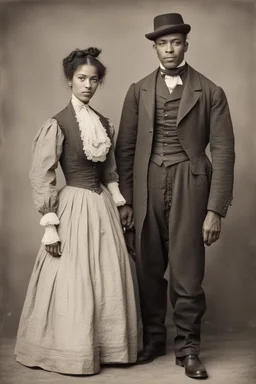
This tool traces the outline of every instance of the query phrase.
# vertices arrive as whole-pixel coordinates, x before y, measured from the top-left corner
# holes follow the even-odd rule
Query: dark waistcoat
[[[181,145],[177,133],[176,124],[180,102],[183,91],[184,85],[177,85],[171,94],[170,93],[164,79],[161,75],[159,70],[156,86],[155,120],[154,139],[151,160],[160,166],[164,163],[165,166],[169,166],[189,159]],[[182,76],[183,84],[187,76]]]
[[[56,115],[54,117],[57,121],[64,135],[63,150],[62,154],[60,158],[60,162],[66,181],[67,185],[91,190],[97,193],[101,193],[102,189],[100,185],[103,166],[104,162],[95,162],[88,160],[83,150],[83,145],[79,128],[75,115],[75,112],[71,102],[70,102],[66,108]],[[109,135],[109,125],[106,119],[96,111],[94,111],[100,118],[100,120]]]

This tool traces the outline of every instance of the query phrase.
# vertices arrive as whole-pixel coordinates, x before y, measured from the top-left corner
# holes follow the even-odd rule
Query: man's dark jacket
[[[228,105],[224,90],[188,65],[188,71],[183,93],[180,104],[177,121],[177,133],[182,147],[189,157],[193,174],[208,174],[211,178],[211,183],[207,209],[214,211],[225,217],[232,198],[234,171],[234,134]],[[155,92],[158,69],[137,83],[130,86],[124,102],[116,148],[116,157],[119,176],[120,189],[128,204],[132,205],[134,212],[136,235],[136,244],[140,247],[141,233],[147,210],[147,182],[149,162],[152,151],[152,144],[154,135],[155,103]],[[210,142],[212,165],[204,152]]]

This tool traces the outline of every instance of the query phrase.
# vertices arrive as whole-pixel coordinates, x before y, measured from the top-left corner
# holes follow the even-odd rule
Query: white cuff
[[[108,183],[107,187],[110,192],[115,203],[117,207],[122,206],[126,204],[126,201],[122,195],[119,189],[118,183],[116,182],[110,182],[112,183]]]
[[[44,245],[48,245],[56,243],[56,242],[60,242],[60,238],[59,238],[57,230],[55,226],[56,225],[46,225],[45,228],[45,233],[41,241]]]
[[[54,212],[50,212],[46,214],[41,218],[40,223],[41,226],[52,225],[57,225],[59,224],[59,220],[57,216]]]

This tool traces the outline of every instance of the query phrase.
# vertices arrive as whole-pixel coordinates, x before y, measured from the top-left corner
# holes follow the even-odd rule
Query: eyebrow
[[[179,37],[175,37],[177,38],[169,39],[159,39],[158,42],[169,42],[167,41],[173,42],[177,40],[181,40],[181,38]]]

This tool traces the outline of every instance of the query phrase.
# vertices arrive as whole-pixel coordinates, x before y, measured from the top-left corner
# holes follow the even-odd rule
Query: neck
[[[73,103],[73,104],[78,105],[88,105],[89,103],[90,102],[86,102],[82,101],[73,94],[75,93],[72,93],[71,99]]]
[[[173,69],[178,68],[185,65],[186,63],[185,59],[183,59],[183,60],[179,65],[174,68],[171,69]],[[165,68],[163,64],[160,62],[160,68],[165,69],[169,70],[167,69],[169,68]]]

